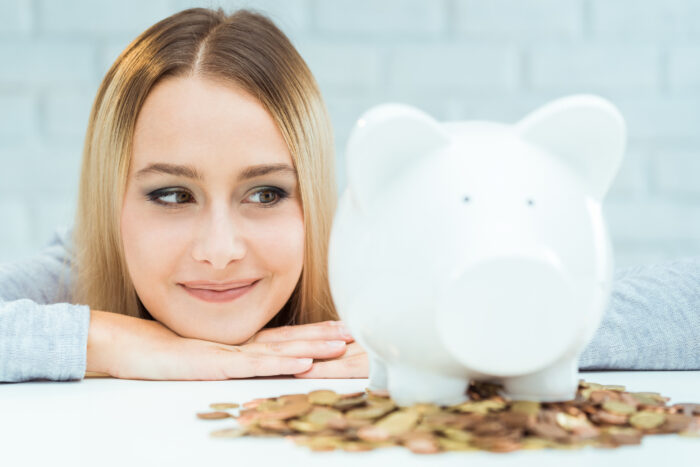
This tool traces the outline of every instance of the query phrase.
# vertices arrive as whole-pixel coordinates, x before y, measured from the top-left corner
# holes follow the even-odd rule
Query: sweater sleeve
[[[71,229],[63,228],[57,230],[50,242],[42,251],[32,257],[12,262],[0,264],[0,382],[16,382],[40,379],[57,380],[71,380],[82,379],[85,375],[87,351],[87,340],[90,318],[90,306],[69,303],[70,259],[70,247]]]
[[[610,300],[598,329],[579,358],[579,369],[682,370],[700,370],[700,255],[654,264],[629,267],[616,271]]]
[[[42,305],[27,299],[20,299],[9,302],[0,302],[0,382],[19,382],[39,379],[58,380],[78,380],[84,377],[86,368],[87,348],[87,339],[91,309],[86,305],[77,305],[62,303]]]

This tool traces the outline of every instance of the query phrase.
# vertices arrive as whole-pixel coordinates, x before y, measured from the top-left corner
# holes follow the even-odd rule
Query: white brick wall
[[[590,0],[590,28],[594,36],[606,40],[627,40],[631,42],[643,41],[648,42],[662,42],[671,44],[689,41],[698,41],[700,37],[700,30],[697,26],[700,18],[700,2],[693,0]]]
[[[37,99],[29,93],[19,91],[14,93],[6,93],[0,94],[0,137],[4,140],[16,139],[20,138],[25,139],[29,137],[36,132],[37,122]]]
[[[525,40],[561,40],[580,36],[583,24],[581,20],[583,12],[584,4],[578,0],[462,0],[455,0],[456,31],[461,37],[477,40],[501,41],[506,40],[519,42]]]
[[[598,92],[613,92],[629,94],[637,94],[654,91],[659,88],[660,80],[659,65],[661,53],[659,47],[654,45],[635,45],[599,44],[581,44],[577,42],[540,45],[531,49],[529,55],[530,72],[528,76],[531,88],[535,90],[552,90],[565,93],[574,92],[582,88]]]
[[[668,52],[668,67],[667,71],[668,77],[668,83],[671,90],[675,92],[700,94],[700,46],[680,46]]]
[[[350,41],[372,41],[384,39],[397,41],[441,38],[446,34],[448,17],[447,0],[315,0],[313,6],[314,28],[320,35]]]
[[[652,154],[650,171],[652,187],[659,195],[687,203],[697,203],[697,199],[700,195],[700,157],[698,151],[693,151],[689,149],[674,150],[673,148],[665,148]]]
[[[388,62],[387,83],[390,90],[408,92],[419,95],[439,95],[447,100],[451,97],[472,93],[477,94],[487,91],[498,94],[515,90],[517,86],[518,70],[518,57],[513,48],[504,46],[482,45],[473,45],[468,42],[457,44],[444,44],[434,45],[412,44],[391,48]]]
[[[192,6],[222,6],[228,11],[245,6],[265,12],[292,38],[319,81],[335,126],[339,185],[345,187],[343,149],[354,120],[367,108],[382,101],[400,100],[420,107],[442,120],[485,119],[513,122],[546,101],[571,92],[596,92],[614,101],[626,117],[630,137],[626,158],[603,206],[614,240],[617,264],[622,266],[700,253],[700,27],[700,0],[351,0],[101,0],[0,0],[0,262],[30,255],[44,245],[58,225],[72,223],[83,142],[90,106],[100,81],[117,55],[139,32],[165,16]]]
[[[47,36],[58,37],[73,37],[84,40],[88,37],[93,39],[123,35],[137,35],[152,24],[175,11],[170,7],[168,0],[150,0],[146,1],[138,0],[101,1],[87,0],[36,0],[35,4],[39,32]]]
[[[15,35],[24,36],[31,31],[33,23],[32,16],[32,10],[30,0],[19,0],[15,1],[6,1],[0,2],[0,34],[7,35]]]

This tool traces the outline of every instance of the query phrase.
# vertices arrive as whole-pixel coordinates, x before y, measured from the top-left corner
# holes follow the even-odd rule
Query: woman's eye
[[[188,191],[180,189],[169,189],[167,190],[158,190],[148,194],[148,199],[157,204],[169,207],[175,207],[193,202],[193,197]],[[254,203],[258,204],[262,207],[270,207],[277,204],[289,196],[285,191],[278,188],[264,188],[254,192],[248,199],[253,199]]]
[[[171,207],[186,203],[192,197],[190,193],[184,190],[176,190],[159,190],[148,194],[148,198],[155,203]]]
[[[288,196],[285,191],[277,188],[264,188],[253,193],[250,198],[257,197],[256,203],[260,204],[266,207],[277,204]]]

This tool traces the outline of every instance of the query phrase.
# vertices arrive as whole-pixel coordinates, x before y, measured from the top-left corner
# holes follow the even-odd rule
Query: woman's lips
[[[220,291],[208,289],[191,288],[182,284],[178,284],[186,290],[191,295],[204,301],[218,303],[232,301],[242,296],[254,288],[260,280],[258,280],[247,286]]]

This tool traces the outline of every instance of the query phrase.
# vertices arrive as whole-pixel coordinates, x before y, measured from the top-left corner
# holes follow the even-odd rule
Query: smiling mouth
[[[191,288],[181,284],[177,284],[180,286],[191,295],[194,297],[207,302],[217,302],[215,303],[232,301],[244,295],[253,289],[260,281],[260,279],[246,286],[222,290],[217,290],[201,288]]]

